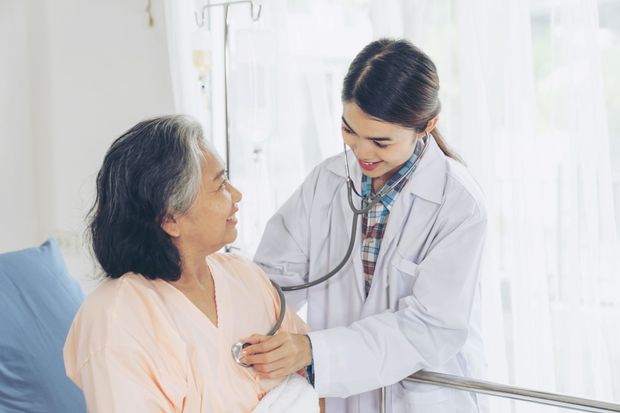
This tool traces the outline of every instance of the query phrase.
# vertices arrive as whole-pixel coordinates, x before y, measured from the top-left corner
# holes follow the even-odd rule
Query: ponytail
[[[445,156],[446,156],[462,163],[465,163],[460,156],[459,156],[449,148],[438,129],[439,128],[435,128],[430,132],[434,139],[437,144]]]

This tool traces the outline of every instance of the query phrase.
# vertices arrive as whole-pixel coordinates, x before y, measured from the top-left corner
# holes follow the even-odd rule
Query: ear
[[[174,215],[167,213],[162,221],[161,227],[167,234],[173,238],[177,238],[181,235],[181,231],[180,226],[176,219]]]
[[[425,130],[425,133],[430,133],[435,128],[437,123],[439,119],[439,115],[437,115],[434,117],[429,121]]]

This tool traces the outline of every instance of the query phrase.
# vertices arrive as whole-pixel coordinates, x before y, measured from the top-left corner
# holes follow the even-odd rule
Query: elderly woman
[[[84,392],[89,412],[251,412],[265,395],[283,380],[259,379],[252,370],[236,364],[231,355],[231,346],[239,339],[257,331],[268,331],[276,320],[279,310],[278,296],[263,272],[251,262],[234,255],[216,252],[236,239],[237,209],[242,194],[228,182],[221,161],[204,140],[201,128],[194,120],[180,116],[166,116],[139,123],[115,141],[109,149],[97,178],[97,198],[91,214],[90,231],[93,249],[107,279],[86,299],[74,321],[65,344],[64,355],[67,374]],[[287,311],[281,330],[303,334],[307,328],[293,311]]]

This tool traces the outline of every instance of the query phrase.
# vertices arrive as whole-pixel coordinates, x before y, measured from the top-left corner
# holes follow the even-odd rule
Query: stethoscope
[[[395,188],[412,174],[426,151],[429,141],[429,133],[427,132],[426,136],[417,143],[414,152],[417,157],[407,171],[397,180],[386,188],[385,186],[377,193],[364,198],[356,189],[350,174],[346,144],[344,142],[344,159],[347,178],[346,180],[348,200],[349,206],[353,213],[351,236],[348,247],[344,257],[336,267],[322,277],[309,282],[297,285],[281,287],[271,279],[271,282],[278,294],[280,303],[280,308],[278,317],[274,325],[266,335],[271,336],[275,335],[282,323],[285,315],[286,307],[286,301],[283,291],[295,291],[312,287],[328,280],[341,270],[348,261],[352,253],[355,244],[357,228],[358,218],[369,211],[387,194]],[[250,343],[238,342],[232,346],[232,355],[235,361],[240,365],[244,367],[252,367],[241,361],[243,349]],[[357,208],[353,201],[353,196],[354,192],[361,200],[361,208]]]

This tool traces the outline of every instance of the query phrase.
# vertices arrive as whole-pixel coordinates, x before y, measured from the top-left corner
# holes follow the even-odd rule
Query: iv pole
[[[239,4],[249,4],[251,17],[254,22],[259,21],[262,8],[262,5],[255,6],[254,1],[250,0],[234,0],[234,1],[215,3],[210,3],[203,6],[200,10],[195,12],[195,18],[197,26],[201,29],[205,24],[205,16],[207,9],[220,6],[224,8],[224,88],[224,103],[225,137],[225,158],[228,177],[230,179],[231,174],[230,157],[230,146],[231,148],[230,135],[229,106],[228,100],[230,68],[229,67],[229,6]]]

